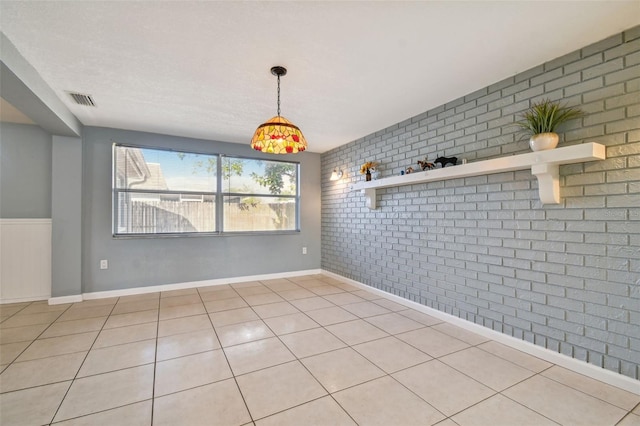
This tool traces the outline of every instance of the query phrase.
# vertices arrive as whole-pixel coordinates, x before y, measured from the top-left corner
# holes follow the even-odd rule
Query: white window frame
[[[263,234],[267,235],[300,233],[300,173],[301,167],[299,162],[286,161],[263,158],[236,156],[217,153],[206,153],[187,150],[182,150],[116,143],[112,143],[112,234],[114,238],[153,238],[195,236],[213,236],[248,235]],[[151,190],[124,188],[119,187],[117,166],[117,157],[116,153],[118,148],[125,148],[151,150],[210,156],[216,158],[216,187],[209,191],[193,191]],[[126,232],[126,227],[117,227],[123,220],[130,221],[129,212],[121,208],[120,194],[142,193],[159,197],[163,195],[173,195],[178,199],[187,203],[202,203],[205,197],[213,197],[215,202],[215,227],[213,231],[150,233],[138,233]],[[278,162],[296,165],[296,195],[290,195],[223,192],[222,163],[225,159],[236,159],[240,160]],[[295,229],[287,230],[265,230],[253,231],[249,230],[237,231],[224,231],[224,202],[225,196],[289,198],[295,201]]]

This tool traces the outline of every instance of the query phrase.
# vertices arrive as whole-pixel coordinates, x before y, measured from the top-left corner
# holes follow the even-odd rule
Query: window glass
[[[206,233],[216,231],[216,206],[217,156],[116,145],[114,151],[114,233],[126,235],[145,234]]]
[[[211,192],[216,190],[217,164],[217,156],[155,149],[139,148],[115,145],[116,156],[116,188],[131,189]]]
[[[225,157],[222,159],[224,207],[223,227],[225,232],[280,231],[298,230],[298,171],[299,167],[297,163]]]
[[[248,196],[246,197],[234,195],[224,197],[224,230],[228,232],[267,231],[271,231],[296,230],[296,206],[295,199],[278,197],[262,197]]]
[[[113,153],[113,235],[143,235],[294,231],[299,230],[299,163],[263,160],[137,147],[114,144]],[[221,192],[217,191],[220,181]]]

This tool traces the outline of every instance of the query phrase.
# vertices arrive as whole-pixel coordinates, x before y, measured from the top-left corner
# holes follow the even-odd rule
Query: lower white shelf
[[[605,145],[592,142],[583,144],[498,158],[460,165],[397,176],[366,182],[358,182],[352,186],[352,190],[359,190],[365,195],[367,208],[376,209],[376,190],[385,188],[466,177],[528,169],[538,178],[539,198],[543,204],[560,204],[559,187],[559,165],[600,160],[604,160],[606,156]]]

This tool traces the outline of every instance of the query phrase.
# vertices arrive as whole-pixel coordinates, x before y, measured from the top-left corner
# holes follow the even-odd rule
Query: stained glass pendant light
[[[280,77],[286,75],[287,71],[284,67],[279,66],[271,67],[271,73],[277,77],[277,115],[259,126],[255,132],[251,141],[251,147],[255,150],[272,154],[288,154],[301,152],[306,150],[307,146],[307,141],[298,127],[285,118],[280,115]]]

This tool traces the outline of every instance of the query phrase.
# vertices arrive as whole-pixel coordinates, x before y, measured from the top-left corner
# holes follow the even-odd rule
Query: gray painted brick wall
[[[636,379],[640,376],[640,160],[640,27],[636,27],[445,104],[322,155],[322,267],[351,279]],[[352,184],[363,179],[358,168],[364,161],[380,161],[383,177],[393,175],[427,155],[432,160],[444,154],[474,161],[529,152],[528,141],[521,141],[511,125],[533,101],[548,98],[579,106],[589,114],[560,128],[562,146],[594,141],[607,145],[607,160],[561,166],[561,204],[543,206],[537,198],[537,181],[527,170],[397,187],[378,191],[378,210],[367,210],[363,195],[350,189]],[[345,171],[345,177],[336,183],[328,179],[334,167]]]

